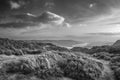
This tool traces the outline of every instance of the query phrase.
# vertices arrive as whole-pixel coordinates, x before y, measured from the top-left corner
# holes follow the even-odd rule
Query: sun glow
[[[111,31],[115,33],[120,32],[120,26],[118,27],[112,28]]]

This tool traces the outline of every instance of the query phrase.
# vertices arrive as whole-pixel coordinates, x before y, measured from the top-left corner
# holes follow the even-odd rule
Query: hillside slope
[[[33,54],[39,54],[45,51],[52,51],[50,50],[59,51],[70,51],[66,48],[57,46],[51,43],[42,43],[41,41],[37,41],[23,40],[12,40],[4,38],[0,38],[0,54],[13,55],[13,54],[16,55]]]
[[[111,73],[112,72],[105,62],[99,60],[93,59],[89,57],[81,55],[75,55],[74,53],[60,52],[53,52],[49,51],[49,52],[42,53],[41,55],[27,55],[16,57],[18,56],[9,56],[1,55],[0,58],[0,80],[58,80],[56,79],[61,80],[96,80],[113,80]]]
[[[51,43],[44,43],[40,41],[16,40],[12,40],[8,39],[0,38],[0,80],[119,80],[119,72],[118,68],[119,60],[118,63],[114,65],[111,60],[115,61],[117,59],[111,59],[111,58],[110,54],[104,55],[98,54],[98,53],[91,55],[80,52],[73,51],[69,50],[66,48],[57,46]],[[102,50],[100,47],[100,51],[105,49],[106,51],[106,47],[102,47]],[[97,49],[95,47],[95,53],[97,51],[99,47],[97,47]],[[84,50],[86,53],[86,49],[82,49],[84,53]],[[114,79],[114,75],[116,79]],[[76,49],[79,50],[79,49],[80,48]],[[105,58],[107,57],[108,59]]]
[[[115,47],[120,48],[120,40],[118,40],[111,46]]]
[[[61,46],[68,47],[72,47],[74,45],[81,44],[82,42],[71,40],[40,40],[41,42],[46,43],[50,43]]]

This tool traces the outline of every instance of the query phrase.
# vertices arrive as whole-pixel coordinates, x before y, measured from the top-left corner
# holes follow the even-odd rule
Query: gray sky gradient
[[[120,38],[120,8],[120,0],[0,0],[0,37],[5,37],[17,39],[72,39],[77,40],[90,42],[99,41],[108,41],[109,38],[110,41],[114,41]]]

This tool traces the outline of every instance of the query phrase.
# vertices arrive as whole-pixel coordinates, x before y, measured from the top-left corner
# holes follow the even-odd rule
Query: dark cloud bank
[[[115,7],[119,6],[120,1],[118,0],[0,0],[0,17],[4,17],[3,18],[9,15],[13,15],[20,14],[18,15],[29,13],[37,15],[39,15],[45,11],[50,11],[56,14],[63,16],[67,21],[72,22],[78,22],[86,20],[87,18],[96,16],[104,14],[110,13],[110,11],[111,7]],[[25,18],[27,17],[24,14]]]

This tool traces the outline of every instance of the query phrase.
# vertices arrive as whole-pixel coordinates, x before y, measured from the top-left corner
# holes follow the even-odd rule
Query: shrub
[[[64,76],[66,76],[72,78],[76,80],[98,80],[102,75],[102,71],[104,70],[103,65],[102,63],[93,61],[88,59],[83,59],[85,58],[81,59],[72,59],[58,62],[58,64],[63,71],[64,72]]]
[[[114,56],[110,62],[110,65],[111,69],[115,72],[114,73],[116,80],[120,80],[120,56],[116,55],[117,56]]]
[[[113,58],[112,57],[111,58],[112,54],[105,52],[100,52],[98,53],[94,53],[92,56],[98,59],[109,61]]]
[[[75,47],[71,49],[71,51],[78,52],[88,53],[89,49],[81,47]]]

